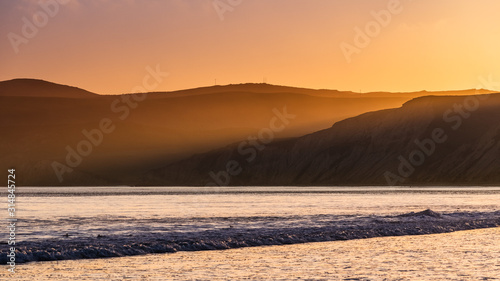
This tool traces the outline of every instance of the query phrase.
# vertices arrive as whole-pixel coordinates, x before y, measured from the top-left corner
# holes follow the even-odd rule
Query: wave
[[[147,235],[128,234],[124,235],[101,235],[84,239],[67,237],[63,239],[49,239],[41,241],[26,241],[16,246],[16,263],[24,263],[28,262],[101,258],[141,255],[153,253],[171,253],[182,251],[222,250],[227,249],[268,245],[278,245],[360,239],[389,236],[416,235],[446,233],[455,231],[494,227],[500,226],[500,211],[492,212],[468,212],[438,213],[431,210],[426,210],[421,212],[387,216],[352,217],[350,221],[332,221],[322,226],[302,226],[282,228],[235,228],[231,226],[224,228],[190,232],[176,232]],[[3,252],[0,255],[0,263],[5,264],[8,260],[7,253]]]

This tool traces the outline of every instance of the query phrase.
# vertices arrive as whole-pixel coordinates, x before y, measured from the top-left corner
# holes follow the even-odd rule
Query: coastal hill
[[[252,146],[248,145],[239,151],[236,144],[208,153],[194,156],[148,173],[141,183],[172,185],[241,185],[258,186],[262,185],[293,186],[384,185],[498,185],[500,181],[500,117],[500,94],[466,97],[452,96],[448,97],[428,96],[409,101],[399,108],[367,113],[338,122],[330,128],[301,137],[270,143],[261,150],[255,148],[255,157],[249,152]]]
[[[48,82],[43,80],[33,79],[14,79],[0,82],[0,97],[10,96],[13,97],[43,97],[47,98],[51,97],[68,98],[88,98],[97,97],[97,95],[88,91],[75,87]]]
[[[487,90],[470,90],[447,92],[381,93],[357,93],[332,90],[317,90],[262,84],[244,84],[206,87],[172,92],[157,92],[139,96],[127,94],[117,95],[99,95],[77,88],[34,79],[16,79],[0,82],[0,127],[3,133],[0,143],[0,165],[2,169],[15,168],[22,172],[17,184],[27,186],[76,186],[148,184],[143,177],[151,171],[164,168],[172,163],[194,157],[237,143],[257,134],[263,129],[269,127],[278,110],[297,116],[281,130],[275,133],[273,145],[283,140],[296,138],[329,128],[335,123],[364,113],[398,107],[415,97],[432,94],[437,96],[485,94]],[[176,178],[158,176],[154,184],[172,184],[183,181]],[[54,169],[54,163],[64,165],[72,170],[63,174],[61,182]],[[85,155],[73,155],[79,148]],[[202,184],[199,180],[193,176],[193,183]],[[102,132],[102,124],[106,125],[108,132]],[[67,166],[72,159],[75,165]],[[187,176],[191,171],[182,171]]]

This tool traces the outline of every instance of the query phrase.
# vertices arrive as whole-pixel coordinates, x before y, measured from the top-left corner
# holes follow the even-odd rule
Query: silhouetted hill
[[[58,84],[36,79],[12,79],[14,80],[0,81],[0,97],[10,96],[19,97],[48,97],[71,98],[85,98],[96,97],[95,94],[79,88]]]
[[[330,128],[301,137],[269,143],[261,151],[254,146],[255,156],[251,152],[252,146],[246,145],[239,152],[237,144],[205,154],[200,154],[153,171],[141,180],[139,184],[182,185],[205,185],[209,184],[226,185],[277,185],[281,186],[296,185],[302,186],[319,185],[499,185],[500,178],[500,94],[472,97],[440,97],[432,96],[417,98],[406,103],[400,108],[367,113],[338,122]]]
[[[150,98],[158,98],[175,97],[197,95],[203,95],[227,93],[275,93],[290,93],[307,95],[319,97],[344,98],[389,98],[402,97],[410,99],[417,97],[431,95],[462,95],[485,94],[492,93],[492,91],[481,89],[477,90],[475,89],[448,91],[428,91],[406,92],[378,92],[360,93],[349,91],[344,91],[325,89],[313,89],[276,85],[264,83],[243,83],[239,84],[219,85],[167,92],[155,92],[149,93]]]
[[[321,90],[275,85],[264,83],[243,83],[241,84],[217,85],[190,89],[167,92],[154,92],[150,93],[152,97],[156,98],[185,96],[196,95],[218,94],[225,93],[289,93],[302,94],[314,96],[344,97],[361,97],[361,94],[348,91],[328,90]]]
[[[76,88],[33,79],[17,79],[0,82],[0,128],[3,133],[0,139],[0,169],[18,168],[23,175],[19,177],[18,184],[26,186],[75,185],[116,185],[149,183],[140,178],[145,173],[193,155],[210,151],[257,136],[261,130],[271,128],[278,129],[273,135],[274,140],[298,137],[328,128],[334,123],[363,113],[401,106],[415,95],[426,93],[369,93],[363,94],[330,90],[315,90],[265,84],[245,84],[209,87],[171,92],[149,93],[139,100],[133,95],[98,95]],[[70,152],[78,149],[91,151],[74,167],[68,167],[72,172],[66,172],[60,182],[54,169],[54,163],[66,165],[73,156]],[[89,132],[97,134],[103,120],[113,129],[111,133],[102,133],[102,137],[88,148]],[[283,112],[285,107],[287,114],[297,116],[283,127],[275,121],[277,111]],[[168,177],[165,184],[184,181]],[[458,94],[476,92],[469,89]],[[192,172],[178,171],[185,176]],[[438,92],[440,96],[449,92]]]

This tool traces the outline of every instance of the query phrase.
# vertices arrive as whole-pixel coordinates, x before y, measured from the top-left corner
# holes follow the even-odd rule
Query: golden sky
[[[155,90],[172,90],[213,85],[216,78],[218,84],[261,82],[265,76],[268,83],[302,87],[362,91],[395,91],[438,90],[476,88],[479,82],[478,77],[492,75],[500,78],[500,0],[232,0],[41,0],[28,0],[10,1],[0,0],[0,30],[3,38],[0,42],[0,81],[15,78],[36,78],[80,87],[98,93],[124,93],[141,84],[147,67],[159,65],[161,70],[170,74]]]

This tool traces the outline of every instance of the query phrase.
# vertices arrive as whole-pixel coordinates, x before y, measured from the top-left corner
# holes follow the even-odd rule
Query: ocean
[[[2,265],[0,277],[33,280],[33,276],[55,280],[137,279],[142,280],[222,280],[252,279],[257,280],[286,280],[302,278],[308,280],[405,280],[409,277],[427,281],[434,273],[436,280],[463,280],[473,278],[480,280],[492,280],[500,275],[499,235],[500,217],[500,187],[413,187],[401,188],[379,187],[239,187],[199,188],[177,187],[66,187],[35,188],[19,187],[16,191],[17,228],[16,233],[16,273],[12,274],[7,271],[8,266]],[[1,244],[0,260],[6,265],[8,245]],[[7,212],[2,212],[3,222],[7,217]]]

